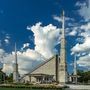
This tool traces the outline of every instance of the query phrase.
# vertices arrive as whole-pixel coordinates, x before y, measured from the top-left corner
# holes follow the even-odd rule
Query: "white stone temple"
[[[52,83],[54,82],[63,84],[67,83],[68,80],[66,79],[68,78],[67,71],[66,56],[65,43],[65,30],[64,26],[65,28],[64,24],[65,20],[64,16],[64,12],[63,10],[62,17],[62,28],[61,32],[62,30],[61,43],[60,54],[58,55],[56,55],[49,59],[44,62],[38,66],[35,67],[37,68],[35,68],[31,71],[29,71],[31,72],[25,75],[21,78],[21,81],[27,83],[27,82],[34,83]]]

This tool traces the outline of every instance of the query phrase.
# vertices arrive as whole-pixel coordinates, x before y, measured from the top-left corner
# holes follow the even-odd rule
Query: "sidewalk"
[[[70,84],[66,85],[70,87],[70,89],[65,89],[68,90],[90,90],[90,85],[68,85]]]

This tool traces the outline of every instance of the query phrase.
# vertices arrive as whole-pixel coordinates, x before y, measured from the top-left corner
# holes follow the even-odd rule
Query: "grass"
[[[34,90],[29,88],[28,89],[26,88],[1,88],[0,86],[0,90]]]
[[[33,85],[29,84],[31,85],[19,84],[11,84],[7,85],[2,85],[0,86],[0,90],[64,90],[65,87],[61,87],[54,85],[45,85],[47,84],[43,85],[37,85],[39,84],[35,85]]]
[[[63,89],[39,89],[41,88],[37,89],[27,88],[6,88],[2,87],[4,88],[0,87],[0,90],[65,90]]]
[[[0,90],[65,90],[63,89],[58,87],[50,86],[35,86],[31,85],[27,86],[23,86],[19,85],[21,86],[18,85],[14,86],[16,85],[12,86],[4,86],[0,87]]]

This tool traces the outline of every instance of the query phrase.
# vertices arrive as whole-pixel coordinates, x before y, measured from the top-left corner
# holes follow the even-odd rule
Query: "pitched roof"
[[[55,56],[52,57],[47,60],[43,62],[33,69],[32,70],[29,74],[31,73],[45,64],[53,59]]]
[[[34,68],[28,73],[23,76],[22,78],[26,76],[27,75],[31,74],[31,73],[39,68],[45,64],[53,59],[56,55],[54,55],[54,56],[50,58],[38,65]]]

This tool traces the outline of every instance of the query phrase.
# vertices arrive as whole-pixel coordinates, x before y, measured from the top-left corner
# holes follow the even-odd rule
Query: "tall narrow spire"
[[[65,41],[65,23],[64,10],[62,13],[62,29],[61,42],[60,54],[60,58],[59,69],[59,82],[63,84],[65,84],[67,81],[67,70],[66,59],[66,55],[65,44],[66,46]]]
[[[74,75],[77,75],[77,64],[76,59],[76,55],[75,53],[74,62]]]
[[[74,62],[74,67],[73,76],[74,74],[73,82],[77,84],[77,63],[76,59],[77,55],[75,53]]]
[[[62,35],[64,39],[65,37],[65,30],[64,32],[65,24],[65,17],[64,16],[65,12],[63,10],[62,15]]]
[[[17,47],[15,42],[15,62],[17,65]]]
[[[13,82],[16,83],[18,82],[18,78],[19,76],[18,72],[18,68],[17,55],[17,51],[16,42],[15,44],[15,61],[14,65],[13,78]]]
[[[63,10],[62,14],[61,18],[62,16],[62,24],[61,33],[62,33],[61,38],[61,42],[60,55],[61,55],[62,48],[63,49],[65,49],[65,15],[64,17],[65,12]]]

